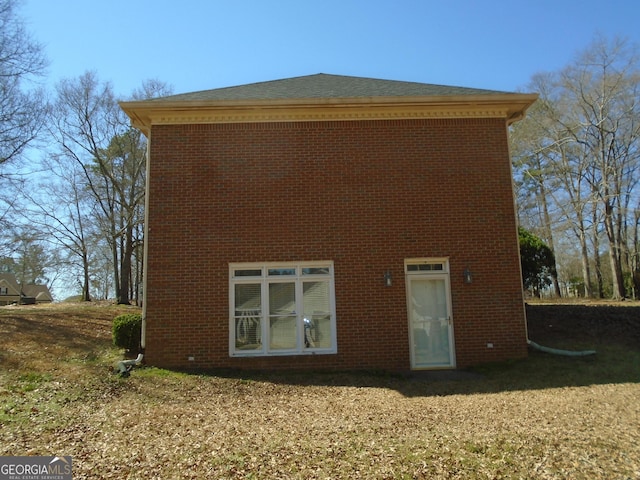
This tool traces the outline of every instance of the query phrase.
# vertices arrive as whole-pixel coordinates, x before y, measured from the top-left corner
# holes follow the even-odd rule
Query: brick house
[[[378,369],[397,371],[413,369],[460,368],[483,362],[525,357],[528,352],[508,140],[508,125],[520,119],[537,96],[407,82],[320,74],[177,95],[144,101],[122,102],[121,107],[149,139],[144,332],[147,363],[168,368],[313,369]],[[188,293],[176,301],[176,289]]]

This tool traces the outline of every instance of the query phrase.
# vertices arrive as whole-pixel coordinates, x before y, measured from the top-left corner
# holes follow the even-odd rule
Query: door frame
[[[450,274],[449,261],[449,257],[425,257],[423,258],[413,258],[405,259],[404,263],[407,307],[407,313],[410,360],[410,365],[412,370],[425,370],[452,369],[456,368],[454,325],[452,310]],[[448,332],[449,350],[449,363],[446,365],[422,366],[416,366],[414,334],[412,315],[412,306],[411,285],[414,280],[424,280],[426,279],[440,279],[444,280],[445,290],[445,298],[449,324]]]

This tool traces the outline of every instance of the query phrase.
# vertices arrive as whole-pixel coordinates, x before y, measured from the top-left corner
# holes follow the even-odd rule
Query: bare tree
[[[583,160],[579,153],[572,149],[566,133],[559,123],[562,113],[561,103],[554,88],[553,77],[546,75],[536,75],[528,88],[540,92],[540,98],[529,111],[526,119],[513,127],[511,139],[515,170],[519,176],[517,186],[520,211],[524,205],[533,205],[536,213],[524,226],[537,233],[551,249],[555,257],[556,249],[554,238],[557,232],[573,232],[579,242],[582,259],[582,268],[585,296],[591,296],[589,258],[584,212],[588,199],[584,197],[581,176]],[[561,296],[559,282],[557,278],[552,278],[555,294]]]
[[[17,281],[20,285],[31,284],[44,284],[48,283],[46,271],[51,265],[51,256],[44,245],[38,230],[29,225],[24,225],[17,229],[10,240],[12,247],[11,255],[2,257],[0,255],[0,271],[6,271],[14,273]]]
[[[30,37],[16,11],[17,2],[13,0],[0,0],[0,166],[6,164],[20,156],[29,143],[35,139],[43,124],[45,111],[43,91],[36,89],[29,90],[25,87],[34,86],[33,81],[44,74],[47,64],[42,47]],[[0,178],[4,172],[0,170]]]
[[[19,187],[20,179],[13,175],[20,167],[18,160],[28,146],[32,144],[42,127],[46,114],[46,107],[42,90],[37,87],[36,80],[44,75],[47,64],[42,47],[31,38],[18,14],[16,0],[0,0],[0,185],[0,256],[7,256],[12,254],[10,247],[12,243],[11,238],[17,233],[12,216],[17,211],[15,189]]]
[[[516,169],[533,183],[538,198],[535,203],[543,206],[549,217],[537,220],[543,231],[553,224],[553,232],[558,232],[563,219],[571,228],[579,242],[586,296],[591,294],[591,266],[595,272],[598,296],[604,293],[603,274],[600,264],[601,237],[606,239],[611,273],[611,297],[622,298],[626,295],[625,278],[629,273],[635,274],[638,245],[633,239],[637,234],[637,225],[633,213],[639,197],[638,187],[640,168],[640,73],[636,49],[618,38],[610,42],[598,37],[595,42],[573,62],[560,72],[535,76],[531,86],[540,93],[540,99],[526,120],[516,127],[528,131],[529,135],[515,135]]]
[[[101,82],[93,72],[88,72],[78,78],[63,80],[57,87],[57,97],[53,111],[54,122],[52,132],[59,149],[59,155],[75,163],[82,177],[83,188],[91,195],[96,220],[111,252],[114,289],[117,301],[126,305],[137,290],[132,287],[133,279],[140,276],[131,269],[139,263],[132,261],[141,240],[136,235],[143,220],[146,156],[146,141],[139,131],[130,127],[128,120],[118,105],[110,83]],[[152,81],[143,83],[143,88],[134,95],[146,95],[169,90],[161,82]]]
[[[84,174],[81,168],[67,156],[54,156],[45,158],[43,168],[48,172],[46,177],[33,179],[35,184],[27,185],[23,193],[29,207],[24,210],[24,214],[32,227],[38,229],[42,238],[46,239],[56,251],[65,252],[60,255],[62,263],[72,266],[72,271],[77,272],[77,282],[81,289],[81,297],[83,301],[91,301],[90,287],[92,252],[100,238],[93,212],[95,208],[92,198],[86,188]]]
[[[611,42],[599,37],[572,65],[561,72],[560,79],[564,92],[572,102],[573,108],[571,112],[572,124],[569,129],[575,141],[587,151],[593,164],[593,174],[587,177],[595,196],[602,208],[604,229],[608,243],[613,286],[612,298],[624,298],[626,294],[623,270],[624,263],[623,254],[628,248],[626,238],[629,203],[634,196],[633,189],[637,183],[638,163],[638,145],[640,138],[640,101],[640,75],[637,54],[628,48],[627,42],[617,39]]]

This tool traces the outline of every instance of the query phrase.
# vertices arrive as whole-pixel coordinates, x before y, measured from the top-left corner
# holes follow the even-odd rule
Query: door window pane
[[[412,282],[412,302],[418,314],[423,317],[436,318],[447,317],[447,312],[446,293],[444,280],[420,280]]]
[[[411,315],[413,332],[415,366],[445,366],[450,364],[449,319],[447,306],[446,287],[445,281],[441,279],[426,280],[415,280],[411,282],[411,296],[412,308]]]

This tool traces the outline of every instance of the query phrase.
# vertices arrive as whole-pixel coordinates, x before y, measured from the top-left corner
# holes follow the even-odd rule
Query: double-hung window
[[[230,343],[230,356],[292,355],[333,353],[337,352],[333,268],[333,262],[316,262],[259,264],[253,263],[230,264]]]

